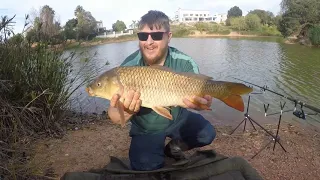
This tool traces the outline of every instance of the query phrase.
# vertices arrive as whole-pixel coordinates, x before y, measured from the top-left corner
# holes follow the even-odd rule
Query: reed
[[[30,166],[30,155],[28,149],[32,141],[43,136],[59,137],[65,133],[62,125],[66,116],[66,112],[70,110],[73,99],[72,95],[78,89],[92,79],[97,71],[95,65],[89,62],[97,55],[85,53],[85,50],[81,51],[67,52],[63,51],[59,48],[49,47],[50,43],[44,40],[39,42],[34,46],[19,34],[9,38],[12,33],[11,26],[13,19],[3,16],[0,26],[0,129],[0,179],[24,179],[28,177],[36,175],[36,166]],[[84,71],[88,72],[86,77],[81,76],[79,72]]]

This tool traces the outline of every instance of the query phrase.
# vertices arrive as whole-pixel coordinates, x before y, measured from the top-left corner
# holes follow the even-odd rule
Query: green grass
[[[171,30],[173,34],[173,37],[187,37],[195,32],[192,31],[195,29],[195,28],[182,24],[178,25],[171,25]]]
[[[218,24],[213,22],[207,23],[203,22],[199,22],[195,24],[196,29],[201,32],[206,32],[208,34],[218,34],[225,35],[230,33],[231,32],[229,28],[223,25]]]
[[[261,26],[259,29],[255,30],[240,31],[240,34],[246,35],[250,35],[265,36],[281,36],[281,34],[278,30],[276,26]]]

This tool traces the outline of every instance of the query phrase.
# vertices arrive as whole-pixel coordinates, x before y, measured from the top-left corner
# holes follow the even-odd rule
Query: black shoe
[[[164,152],[166,156],[175,159],[177,161],[183,160],[187,159],[183,152],[184,151],[188,150],[188,146],[186,144],[179,140],[171,140],[165,147],[165,148]]]

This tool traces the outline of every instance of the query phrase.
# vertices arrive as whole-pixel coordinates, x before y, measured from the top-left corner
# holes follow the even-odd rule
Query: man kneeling
[[[164,159],[165,155],[176,160],[180,160],[185,158],[183,151],[189,150],[196,147],[201,147],[212,143],[216,135],[214,127],[201,115],[190,111],[185,108],[179,107],[171,107],[171,113],[174,119],[171,121],[159,115],[151,109],[142,107],[139,92],[131,91],[125,95],[123,104],[125,112],[124,112],[126,121],[130,120],[132,124],[130,134],[132,138],[129,153],[130,164],[133,170],[153,170],[158,169],[164,166]],[[168,45],[172,36],[170,29],[169,18],[163,12],[157,11],[150,11],[142,17],[139,23],[139,31],[138,35],[139,41],[139,50],[135,51],[125,59],[121,66],[137,66],[160,65],[168,67],[175,71],[184,72],[190,72],[199,73],[198,66],[192,58],[175,48]],[[111,100],[108,112],[110,119],[115,123],[120,124],[120,115],[116,107],[119,99],[119,95],[115,94]],[[213,99],[209,95],[204,97],[196,97],[197,104],[203,104],[210,108]],[[184,102],[189,109],[201,110],[201,108],[192,103],[188,100],[184,98]],[[165,138],[169,136],[172,140],[165,146]]]

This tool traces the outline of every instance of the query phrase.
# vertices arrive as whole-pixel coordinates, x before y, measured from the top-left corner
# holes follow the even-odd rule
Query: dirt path
[[[222,126],[216,126],[217,137],[212,144],[202,149],[212,148],[219,153],[229,156],[239,156],[243,157],[251,163],[265,179],[275,180],[280,179],[301,180],[305,179],[312,180],[320,179],[320,133],[316,130],[306,130],[292,123],[282,123],[280,131],[282,142],[288,153],[284,153],[278,143],[274,152],[272,150],[272,144],[269,148],[264,150],[251,161],[251,157],[259,151],[271,138],[258,127],[258,131],[242,132],[242,126],[232,135],[228,135],[234,127]],[[35,151],[36,155],[32,162],[43,166],[44,173],[48,173],[48,167],[55,174],[58,180],[66,171],[84,171],[93,168],[100,168],[108,163],[110,155],[120,157],[127,156],[129,150],[130,140],[128,133],[128,128],[122,129],[117,126],[113,125],[108,121],[101,121],[84,125],[76,130],[68,131],[68,134],[61,139],[47,139],[37,142]],[[275,133],[276,125],[263,125]]]

